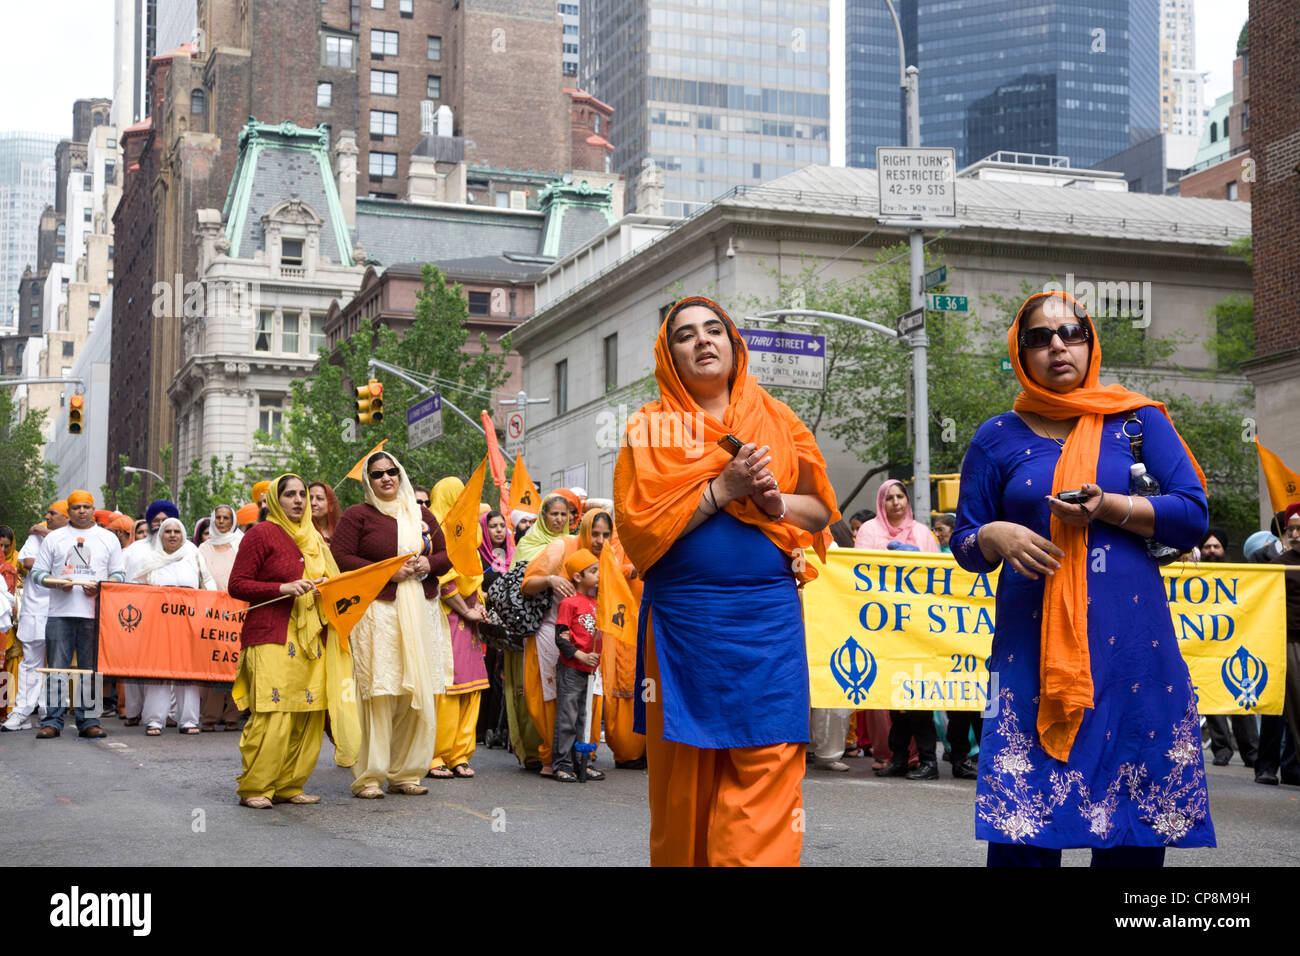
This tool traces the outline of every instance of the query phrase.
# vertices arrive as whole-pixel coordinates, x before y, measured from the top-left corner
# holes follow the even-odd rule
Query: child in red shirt
[[[556,706],[553,745],[554,779],[565,782],[576,781],[574,747],[585,723],[587,700],[588,675],[593,673],[600,660],[601,638],[596,629],[596,595],[599,576],[598,558],[588,549],[580,549],[565,561],[564,570],[577,586],[577,593],[563,599],[558,607],[555,630],[555,641],[562,658],[556,669]],[[586,776],[588,780],[604,780],[603,772],[588,768]]]

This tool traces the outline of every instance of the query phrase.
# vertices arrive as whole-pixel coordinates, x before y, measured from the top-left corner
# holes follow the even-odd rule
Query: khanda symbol
[[[119,611],[117,616],[120,625],[126,633],[131,633],[139,626],[142,620],[142,614],[141,610],[136,608],[129,604]]]
[[[851,637],[831,655],[830,666],[833,675],[844,691],[850,702],[856,705],[861,703],[875,679],[877,668],[876,662],[871,652],[859,644]]]
[[[1248,710],[1256,707],[1267,683],[1268,675],[1267,668],[1263,660],[1250,654],[1243,645],[1232,655],[1225,660],[1221,669],[1222,680],[1238,706]]]

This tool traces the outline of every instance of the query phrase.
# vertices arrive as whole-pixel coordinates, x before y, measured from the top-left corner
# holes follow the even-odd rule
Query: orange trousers
[[[606,697],[604,717],[606,743],[613,753],[615,760],[620,763],[638,760],[646,754],[646,737],[633,731],[634,711],[634,698]]]
[[[653,641],[652,620],[646,626],[645,672],[654,698],[647,701],[646,742],[650,814],[650,861],[652,866],[799,866],[804,826],[801,787],[805,769],[805,744],[785,744],[721,750],[701,749],[663,739],[663,713],[658,691],[661,685]]]
[[[544,765],[551,766],[555,719],[555,700],[544,702],[539,660],[535,637],[528,637],[525,641],[525,664],[524,668],[526,705],[529,713],[542,741],[538,748],[538,756]]]

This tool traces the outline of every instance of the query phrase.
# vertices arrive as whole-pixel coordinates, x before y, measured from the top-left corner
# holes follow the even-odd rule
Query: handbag
[[[525,637],[535,634],[540,627],[551,602],[550,587],[535,595],[524,594],[521,589],[527,565],[521,563],[498,578],[490,587],[487,594],[487,620],[480,625],[480,631],[496,643],[507,645],[514,649],[522,648]]]
[[[1142,424],[1135,410],[1130,410],[1122,428],[1123,433],[1130,443],[1130,448],[1135,463],[1143,463],[1142,452],[1143,439],[1142,432]],[[1176,560],[1181,552],[1176,548],[1160,543],[1153,536],[1145,539],[1147,554],[1161,566],[1169,564]],[[1136,434],[1130,434],[1130,426],[1136,427]]]

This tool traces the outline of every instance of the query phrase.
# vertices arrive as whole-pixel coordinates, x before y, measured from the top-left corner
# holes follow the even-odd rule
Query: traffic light
[[[80,435],[83,430],[84,394],[73,394],[69,399],[69,413],[67,430],[69,434]]]
[[[956,513],[959,494],[959,479],[942,479],[937,482],[938,511],[948,513]]]
[[[356,388],[357,419],[362,424],[377,424],[383,421],[383,384],[372,377],[365,386],[361,386]]]

